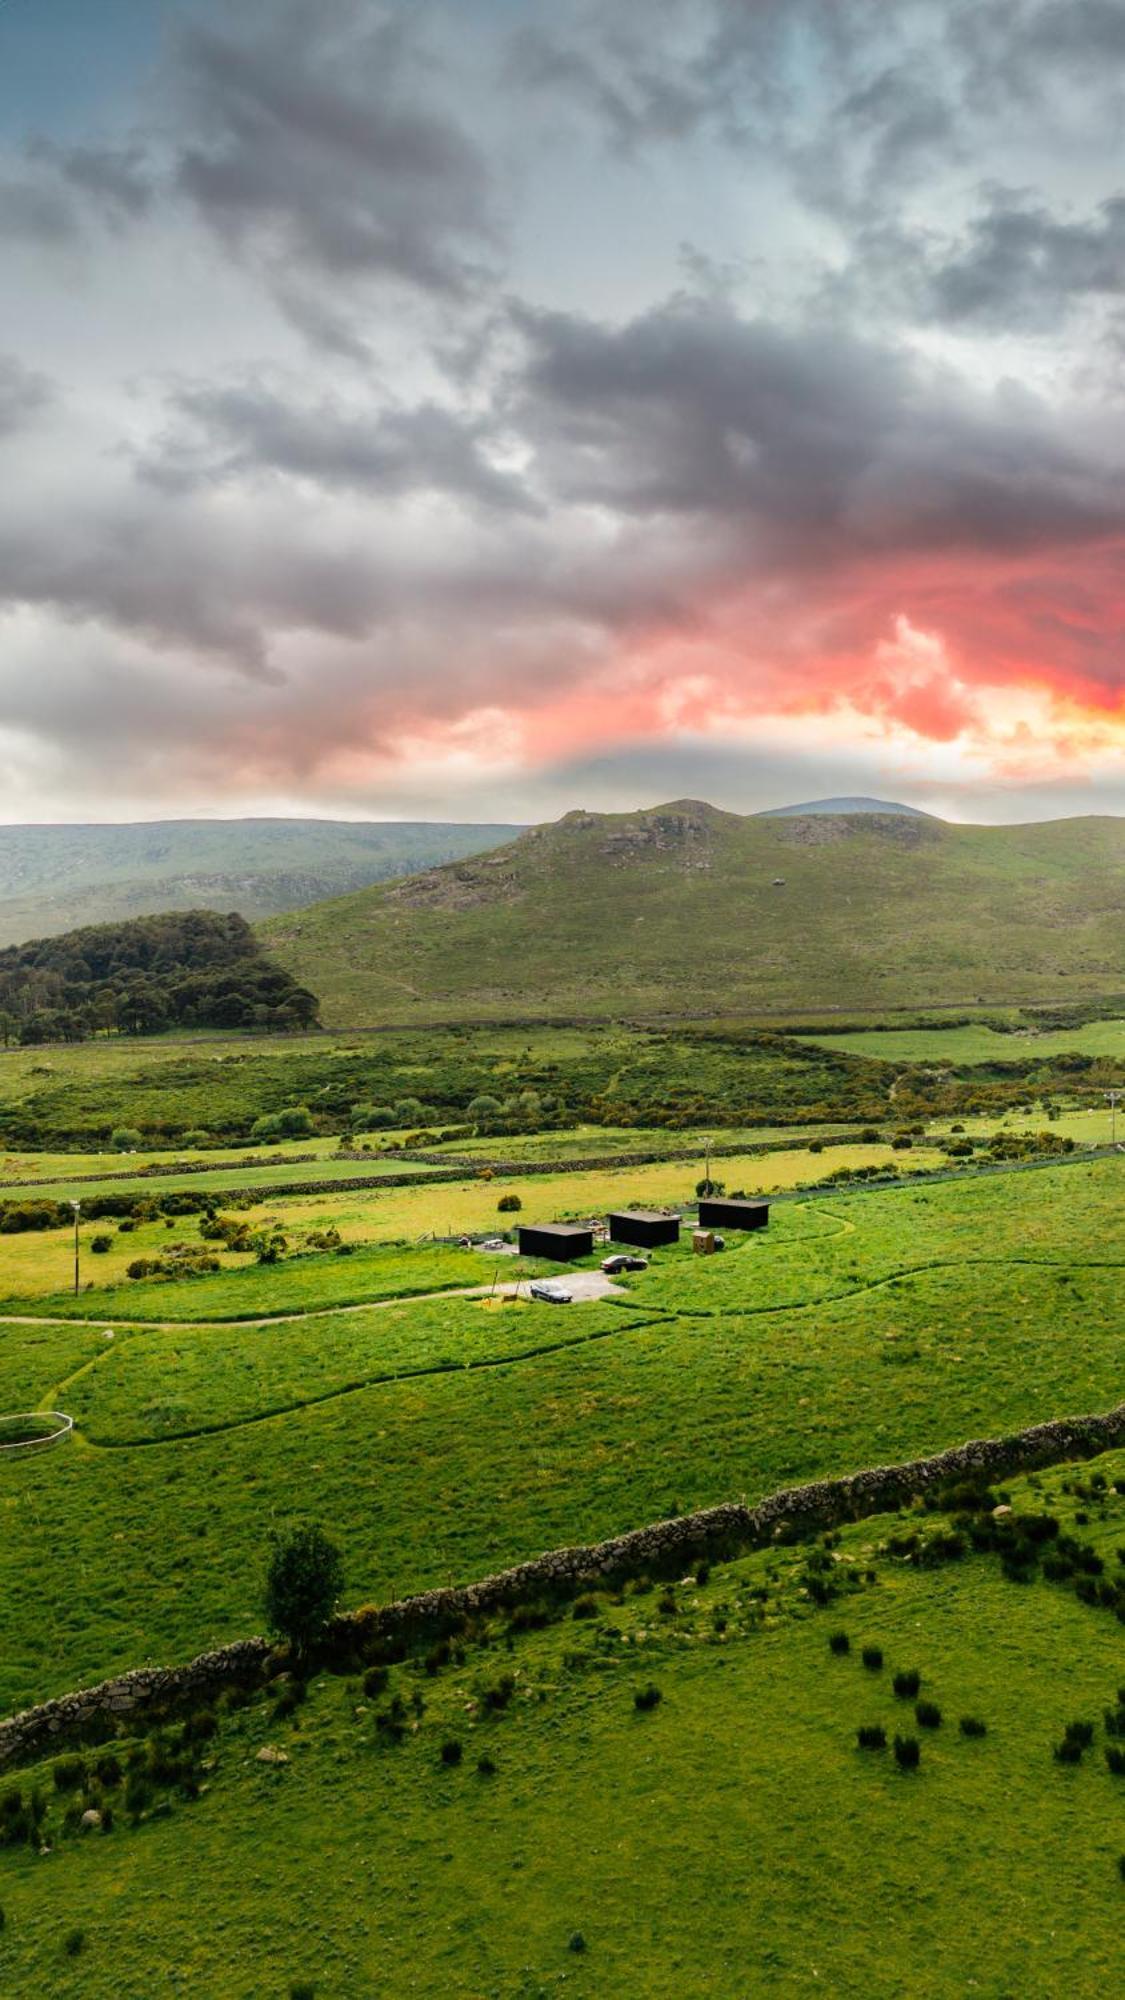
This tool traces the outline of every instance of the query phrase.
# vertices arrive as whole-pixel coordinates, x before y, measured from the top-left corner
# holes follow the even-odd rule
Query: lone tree
[[[275,1537],[266,1576],[265,1612],[269,1628],[286,1640],[298,1656],[306,1655],[333,1615],[342,1586],[342,1560],[338,1548],[317,1525],[293,1528],[287,1535]]]

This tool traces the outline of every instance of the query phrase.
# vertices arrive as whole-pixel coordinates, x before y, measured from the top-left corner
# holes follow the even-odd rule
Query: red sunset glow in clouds
[[[184,0],[168,23],[80,82],[78,63],[46,94],[38,9],[0,8],[0,61],[19,120],[0,129],[0,249],[9,276],[0,339],[0,758],[10,819],[242,811],[485,819],[550,817],[578,800],[613,808],[694,792],[741,811],[820,793],[895,793],[966,819],[1125,810],[1125,208],[1119,177],[1121,10],[998,0],[959,5],[667,0],[640,15],[626,0],[559,0],[547,16],[466,0],[410,9],[372,0],[228,8]]]

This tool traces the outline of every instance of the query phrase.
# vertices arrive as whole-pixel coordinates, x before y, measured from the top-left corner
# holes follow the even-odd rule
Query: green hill
[[[636,1012],[684,1015],[1075,1000],[1125,989],[1125,819],[1088,817],[1027,826],[965,827],[899,813],[740,817],[692,800],[624,815],[569,814],[492,852],[273,920],[262,928],[268,952],[320,997],[327,1024],[352,1026],[413,1019],[612,1017]]]
[[[111,825],[16,825],[0,827],[0,946],[62,933],[83,924],[121,920],[171,909],[211,908],[236,912],[252,920],[493,847],[519,831],[515,826],[397,822],[363,823],[294,819],[239,819],[235,820],[183,820]]]

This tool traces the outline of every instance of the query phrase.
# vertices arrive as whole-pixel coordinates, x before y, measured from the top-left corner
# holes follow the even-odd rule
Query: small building
[[[700,1228],[723,1228],[747,1231],[768,1227],[769,1203],[765,1201],[713,1197],[700,1199],[698,1217]]]
[[[520,1226],[518,1230],[518,1254],[558,1261],[571,1261],[592,1255],[594,1239],[593,1228],[576,1225],[543,1224]]]
[[[609,1237],[611,1241],[647,1249],[679,1242],[680,1220],[679,1215],[647,1211],[619,1211],[610,1213],[607,1218]]]
[[[698,1228],[692,1231],[692,1246],[694,1254],[705,1255],[715,1254],[716,1242],[714,1232],[708,1229]]]

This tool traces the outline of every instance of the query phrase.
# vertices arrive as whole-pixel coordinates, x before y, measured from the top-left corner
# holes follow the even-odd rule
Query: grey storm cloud
[[[27,366],[15,356],[0,354],[0,441],[7,435],[21,432],[39,417],[55,399],[55,388],[44,374]]]
[[[999,328],[1054,326],[1075,301],[1090,295],[1119,296],[1125,291],[1125,195],[1117,195],[1103,202],[1094,221],[1057,220],[1044,206],[1003,190],[995,190],[984,213],[972,222],[965,241],[931,276],[929,290],[930,309],[935,317],[952,321],[976,321]]]
[[[317,4],[249,14],[249,31],[197,27],[186,30],[179,46],[179,79],[194,131],[178,151],[174,168],[176,184],[201,217],[224,238],[283,261],[292,259],[336,278],[389,276],[452,298],[473,290],[495,245],[489,169],[481,152],[450,114],[427,108],[402,19],[341,0],[317,0]]]
[[[620,328],[561,314],[520,314],[530,353],[517,404],[522,428],[534,442],[544,480],[559,497],[608,505],[631,513],[706,512],[743,527],[744,553],[807,564],[845,557],[965,547],[999,550],[1033,546],[1042,537],[1073,539],[1119,530],[1125,522],[1116,457],[1109,440],[1080,442],[1030,393],[971,397],[955,378],[891,348],[830,329],[799,330],[743,319],[721,305],[674,302]]]
[[[532,511],[532,502],[520,481],[496,468],[489,458],[490,424],[429,403],[406,409],[367,409],[326,400],[316,404],[294,401],[257,383],[234,387],[194,386],[177,391],[172,405],[189,427],[172,432],[142,459],[142,471],[156,484],[173,488],[275,472],[314,482],[322,487],[390,497],[420,491],[455,495],[490,508]]]

